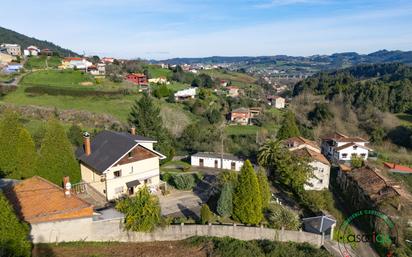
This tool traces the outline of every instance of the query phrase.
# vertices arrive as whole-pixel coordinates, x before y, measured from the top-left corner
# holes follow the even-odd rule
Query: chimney
[[[90,136],[91,135],[87,132],[84,132],[83,135],[83,143],[84,151],[87,157],[88,156],[91,154]]]
[[[64,176],[63,179],[63,183],[64,193],[66,197],[70,197],[71,193],[71,185],[70,181],[69,176]]]
[[[136,135],[136,129],[133,125],[133,127],[131,127],[130,132],[132,135]]]

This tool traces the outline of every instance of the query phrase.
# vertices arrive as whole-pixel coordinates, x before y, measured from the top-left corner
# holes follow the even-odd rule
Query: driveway
[[[170,216],[175,217],[179,217],[183,216],[190,217],[196,219],[200,217],[200,210],[202,203],[206,203],[215,190],[215,176],[206,174],[201,182],[200,181],[192,191],[183,191],[177,190],[172,188],[170,194],[166,196],[159,195],[159,200],[161,207],[161,214]]]

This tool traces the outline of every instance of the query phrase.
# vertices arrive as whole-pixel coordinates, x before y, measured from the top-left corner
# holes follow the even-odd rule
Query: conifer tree
[[[18,179],[22,179],[31,177],[34,175],[37,159],[37,154],[34,142],[29,132],[24,128],[20,129],[19,137],[17,143],[17,156],[16,171],[13,177]]]
[[[296,123],[296,119],[294,114],[292,111],[288,111],[285,115],[284,121],[281,127],[278,132],[277,137],[277,139],[281,140],[286,139],[291,137],[300,136],[300,132]]]
[[[31,245],[29,241],[28,242],[29,227],[25,224],[19,221],[12,207],[9,203],[5,196],[0,192],[0,256],[27,257],[31,256]]]
[[[267,175],[265,169],[262,167],[260,167],[257,173],[257,177],[259,184],[262,202],[262,208],[265,209],[269,207],[271,196],[270,186],[269,185]]]
[[[14,112],[7,110],[4,114],[3,118],[0,123],[0,173],[6,176],[10,176],[16,172],[17,154],[17,144],[21,128],[21,124],[19,122],[19,116]]]
[[[45,136],[42,142],[38,164],[36,173],[42,177],[47,179],[60,186],[64,176],[69,176],[72,183],[80,180],[79,166],[75,158],[72,147],[62,126],[55,120],[51,120],[47,123]]]
[[[236,220],[246,224],[257,224],[261,221],[263,217],[262,212],[262,203],[258,180],[255,172],[252,165],[249,160],[246,160],[242,168],[238,177],[238,182],[235,191],[233,199],[233,215]]]
[[[233,203],[232,198],[233,192],[231,183],[227,183],[224,185],[217,203],[217,212],[220,216],[225,217],[229,217],[232,215],[233,209]]]

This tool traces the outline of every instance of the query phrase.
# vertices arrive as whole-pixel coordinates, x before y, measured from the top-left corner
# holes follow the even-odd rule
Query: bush
[[[195,179],[193,174],[176,174],[172,175],[172,180],[173,184],[177,189],[182,190],[189,190],[193,189],[196,183],[195,184]]]
[[[286,229],[291,230],[295,230],[299,229],[300,225],[299,216],[292,211],[278,204],[271,204],[268,208],[265,215],[268,222],[269,227],[276,229],[280,229],[283,227]]]
[[[213,213],[210,210],[209,206],[207,204],[203,204],[201,208],[200,215],[201,213],[201,223],[204,224],[212,222],[213,217]]]
[[[357,156],[353,156],[351,159],[351,166],[354,168],[358,168],[362,167],[364,163],[363,158]]]
[[[161,210],[159,202],[157,197],[151,195],[146,185],[137,192],[136,196],[122,200],[117,203],[115,209],[125,214],[125,228],[128,230],[146,232],[153,231],[161,222]]]

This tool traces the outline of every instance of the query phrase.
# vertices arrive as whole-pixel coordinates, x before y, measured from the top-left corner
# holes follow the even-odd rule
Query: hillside
[[[58,53],[63,56],[78,56],[78,54],[70,50],[66,49],[63,48],[50,42],[44,40],[40,40],[35,38],[26,36],[17,32],[1,27],[0,28],[0,43],[8,43],[17,44],[21,45],[22,49],[26,48],[31,45],[35,45],[41,49],[47,48],[53,51]]]

